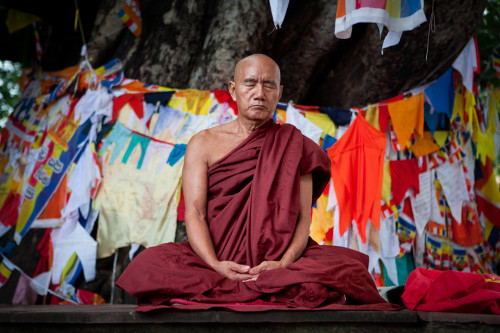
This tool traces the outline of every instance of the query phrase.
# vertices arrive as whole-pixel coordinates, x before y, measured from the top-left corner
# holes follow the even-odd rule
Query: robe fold
[[[258,129],[228,154],[208,169],[207,221],[217,257],[221,260],[228,260],[253,267],[264,261],[280,260],[290,244],[298,218],[300,203],[300,176],[312,173],[313,183],[313,203],[319,197],[330,178],[330,163],[328,157],[317,144],[304,136],[294,126],[286,124],[278,125],[271,120],[268,124]],[[167,243],[145,249],[130,263],[116,283],[139,301],[137,311],[148,311],[156,308],[167,307],[179,300],[201,304],[274,304],[276,308],[303,309],[315,308],[350,309],[353,304],[369,304],[361,309],[388,310],[395,309],[379,295],[373,280],[367,270],[368,257],[360,252],[335,246],[321,246],[310,239],[302,257],[287,267],[262,272],[256,281],[244,282],[228,279],[216,272],[194,253],[188,242],[180,243]]]

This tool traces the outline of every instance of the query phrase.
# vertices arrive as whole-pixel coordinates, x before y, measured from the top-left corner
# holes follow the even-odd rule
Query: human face
[[[268,120],[272,115],[275,110],[281,96],[283,87],[280,84],[280,79],[279,68],[273,60],[265,56],[247,58],[237,65],[235,72],[235,81],[229,82],[229,91],[232,97],[237,103],[239,116],[256,123],[262,123]]]

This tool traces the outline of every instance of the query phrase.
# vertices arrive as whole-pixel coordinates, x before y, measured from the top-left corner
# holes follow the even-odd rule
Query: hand
[[[216,271],[216,272],[230,279],[234,280],[245,281],[258,277],[249,273],[250,267],[245,265],[241,265],[236,263],[232,261],[220,261],[211,267]]]
[[[259,274],[263,271],[270,270],[283,267],[280,261],[265,261],[260,264],[259,265],[252,268],[248,271],[248,274],[255,276],[254,277],[246,280],[243,282],[254,281],[258,278]]]

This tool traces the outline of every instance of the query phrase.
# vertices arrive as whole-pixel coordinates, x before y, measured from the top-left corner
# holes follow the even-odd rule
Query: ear
[[[230,94],[234,102],[235,101],[236,101],[235,89],[236,87],[235,82],[231,81],[229,81],[228,88]]]
[[[278,101],[280,101],[282,96],[283,89],[283,85],[280,85],[279,90],[279,96]]]

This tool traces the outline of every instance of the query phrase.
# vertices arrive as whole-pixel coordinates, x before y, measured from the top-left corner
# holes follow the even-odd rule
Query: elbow
[[[186,209],[185,214],[185,222],[187,229],[191,225],[195,225],[198,223],[202,222],[206,224],[207,219],[206,221],[207,215],[206,217],[206,212],[196,209],[194,209],[190,210]]]

